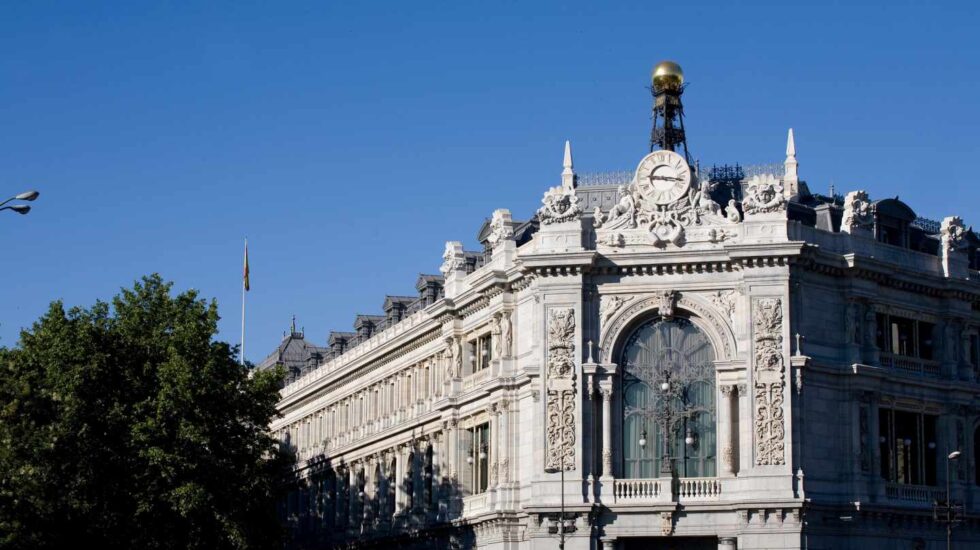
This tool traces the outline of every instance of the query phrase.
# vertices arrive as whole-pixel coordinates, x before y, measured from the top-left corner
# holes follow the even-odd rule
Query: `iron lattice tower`
[[[650,143],[650,151],[661,149],[673,151],[683,155],[686,161],[691,164],[684,127],[684,118],[683,105],[681,97],[687,85],[683,81],[683,71],[676,63],[665,61],[658,64],[653,70],[651,91],[653,99],[652,117],[653,121]]]

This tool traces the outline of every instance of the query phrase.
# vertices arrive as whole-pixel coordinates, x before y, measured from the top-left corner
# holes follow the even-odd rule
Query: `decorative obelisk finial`
[[[788,132],[786,151],[786,158],[784,162],[784,170],[783,183],[785,196],[789,199],[793,199],[799,196],[799,187],[798,166],[793,129],[791,127]]]
[[[575,186],[575,174],[573,168],[572,156],[571,151],[570,141],[566,140],[565,144],[562,177],[562,187],[568,189],[573,189]]]

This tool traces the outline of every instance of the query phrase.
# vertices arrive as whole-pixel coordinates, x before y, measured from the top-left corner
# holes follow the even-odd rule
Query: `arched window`
[[[628,478],[668,477],[673,470],[681,477],[711,477],[716,475],[715,383],[714,354],[708,337],[688,320],[680,318],[669,319],[656,318],[638,327],[629,338],[622,352],[622,378],[624,475]]]

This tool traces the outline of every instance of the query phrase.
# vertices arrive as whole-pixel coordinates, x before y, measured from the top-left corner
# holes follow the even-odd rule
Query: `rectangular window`
[[[971,334],[969,340],[969,355],[971,364],[975,367],[980,367],[980,335],[976,334]]]
[[[473,372],[478,372],[489,367],[492,356],[491,335],[487,334],[476,339],[470,342],[469,347],[471,356]]]
[[[879,443],[881,450],[880,472],[883,478],[892,483],[919,485],[937,485],[936,468],[937,452],[936,429],[937,417],[933,415],[883,408],[879,412]]]
[[[935,325],[928,322],[915,320],[883,313],[876,313],[877,326],[877,346],[881,351],[901,356],[918,358],[928,360],[934,360],[934,342],[933,338]]]
[[[483,423],[466,430],[464,436],[465,453],[464,458],[467,464],[468,474],[466,478],[466,484],[471,494],[476,494],[486,492],[489,483],[490,445],[490,436],[489,423]]]

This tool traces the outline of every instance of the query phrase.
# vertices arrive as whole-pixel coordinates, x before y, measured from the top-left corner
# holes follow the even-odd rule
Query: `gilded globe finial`
[[[655,90],[676,89],[680,88],[684,81],[684,76],[683,71],[679,65],[672,61],[662,61],[655,66],[652,72],[652,83]]]

